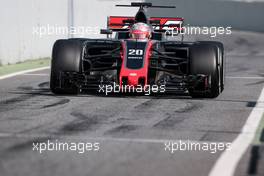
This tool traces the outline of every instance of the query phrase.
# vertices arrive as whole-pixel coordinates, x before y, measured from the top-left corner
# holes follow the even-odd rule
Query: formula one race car
[[[105,85],[118,86],[122,91],[126,91],[128,88],[142,86],[144,90],[147,85],[152,86],[156,86],[154,93],[159,92],[184,92],[195,98],[215,98],[224,90],[224,48],[222,43],[214,41],[205,41],[185,42],[182,40],[175,41],[167,40],[167,36],[176,30],[182,30],[183,18],[161,17],[147,17],[145,8],[176,8],[173,6],[154,6],[150,3],[131,3],[131,5],[116,5],[123,7],[139,7],[137,14],[133,17],[109,16],[107,22],[107,29],[101,30],[101,34],[106,34],[108,38],[102,39],[93,39],[77,38],[57,40],[53,47],[50,84],[51,91],[56,94],[75,94],[86,91],[97,90],[102,89]],[[161,86],[165,91],[158,90]]]

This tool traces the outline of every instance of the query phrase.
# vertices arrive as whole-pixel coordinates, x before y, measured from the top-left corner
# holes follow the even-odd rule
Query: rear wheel
[[[82,46],[82,41],[80,40],[57,40],[54,45],[53,47],[52,56],[51,69],[50,84],[50,88],[53,93],[58,94],[77,94],[79,89],[78,87],[71,82],[71,80],[63,79],[62,78],[61,74],[68,71],[71,72],[71,71],[76,72],[81,72],[81,67],[80,62],[81,64]]]
[[[218,96],[221,92],[222,90],[221,85],[222,85],[221,81],[221,77],[223,77],[221,71],[219,59],[220,55],[219,53],[218,46],[208,42],[209,43],[203,42],[196,42],[190,49],[190,58],[189,62],[190,64],[189,66],[191,75],[207,75],[208,77],[208,84],[209,82],[208,88],[205,92],[204,89],[204,85],[198,84],[193,87],[189,88],[189,92],[192,97],[195,98],[214,98]]]

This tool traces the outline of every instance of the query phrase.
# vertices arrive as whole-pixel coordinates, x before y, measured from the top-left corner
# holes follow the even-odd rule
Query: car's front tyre
[[[63,80],[61,75],[65,72],[81,72],[81,67],[80,62],[81,64],[82,50],[82,41],[78,40],[57,40],[54,45],[53,47],[52,56],[51,66],[50,83],[50,89],[53,93],[58,94],[77,94],[79,90],[77,86],[72,83],[71,80],[64,79]]]
[[[192,97],[195,98],[214,98],[218,96],[221,92],[223,89],[222,80],[224,76],[223,73],[221,66],[223,66],[219,61],[219,57],[222,57],[222,54],[218,53],[222,51],[220,51],[217,45],[214,44],[209,42],[197,42],[192,46],[190,47],[189,58],[189,64],[190,74],[193,75],[207,75],[208,77],[209,86],[207,90],[203,92],[203,88],[199,84],[195,87],[193,87],[189,88],[189,92]]]

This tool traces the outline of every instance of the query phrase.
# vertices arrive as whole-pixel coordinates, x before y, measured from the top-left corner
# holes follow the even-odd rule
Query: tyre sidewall
[[[199,93],[195,91],[195,88],[190,90],[190,93],[192,97],[205,98],[213,98],[217,97],[220,93],[220,83],[219,74],[220,74],[218,66],[218,60],[219,54],[218,49],[216,46],[209,43],[195,43],[190,49],[190,62],[189,60],[190,66],[190,74],[193,75],[201,74],[210,76],[209,77],[209,83],[210,83],[208,92],[200,93],[199,91]]]
[[[74,94],[78,92],[78,88],[74,85],[72,85],[69,87],[63,87],[63,86],[60,74],[63,72],[81,72],[81,68],[82,46],[82,42],[77,40],[57,40],[54,45],[53,48],[52,55],[51,68],[50,87],[52,91],[53,92],[57,94],[61,93],[64,94],[70,94],[70,93]]]

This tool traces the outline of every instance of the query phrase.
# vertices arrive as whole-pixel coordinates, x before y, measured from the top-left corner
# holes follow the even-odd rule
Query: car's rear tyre
[[[219,51],[218,46],[212,43],[208,42],[209,43],[203,42],[198,42],[194,44],[194,45],[190,47],[189,64],[190,74],[193,75],[208,75],[209,81],[208,80],[209,84],[208,90],[204,91],[202,85],[199,84],[194,87],[189,88],[189,92],[192,97],[195,98],[214,98],[218,96],[221,92],[222,90],[221,86],[222,88],[221,78],[223,77],[219,60],[220,55]]]
[[[77,94],[79,90],[79,88],[69,80],[65,79],[62,79],[61,74],[64,72],[81,72],[81,68],[82,46],[82,41],[80,40],[57,40],[54,45],[53,47],[52,56],[51,67],[50,84],[50,88],[53,93],[58,94]]]

